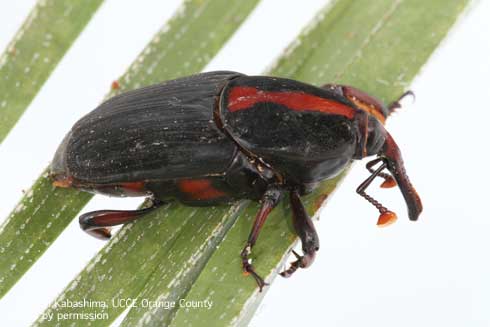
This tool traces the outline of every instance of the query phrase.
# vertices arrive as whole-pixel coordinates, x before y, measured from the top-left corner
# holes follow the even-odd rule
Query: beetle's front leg
[[[293,252],[297,259],[296,261],[292,262],[288,269],[280,273],[282,277],[289,277],[299,268],[307,268],[313,263],[316,253],[319,249],[319,239],[312,221],[305,209],[302,203],[298,192],[294,190],[290,192],[290,200],[293,213],[293,222],[294,228],[302,243],[302,250],[305,255],[301,256],[294,251]]]
[[[270,185],[262,197],[261,202],[261,206],[255,218],[252,229],[249,235],[247,243],[241,253],[243,271],[248,275],[249,273],[254,278],[258,285],[261,292],[264,286],[267,285],[261,277],[255,272],[254,268],[250,262],[249,256],[251,253],[252,248],[256,242],[261,229],[272,209],[278,204],[283,192],[282,188],[276,185]]]
[[[394,101],[388,106],[388,110],[390,114],[397,109],[401,107],[400,101],[407,96],[411,96],[415,101],[415,95],[413,91],[409,90],[405,92],[398,98],[398,99]]]

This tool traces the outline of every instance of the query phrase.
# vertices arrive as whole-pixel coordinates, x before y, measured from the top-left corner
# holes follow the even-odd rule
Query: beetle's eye
[[[385,137],[386,133],[383,125],[373,116],[369,116],[368,125],[368,134],[366,146],[366,155],[369,156],[377,154],[381,149],[385,141]]]

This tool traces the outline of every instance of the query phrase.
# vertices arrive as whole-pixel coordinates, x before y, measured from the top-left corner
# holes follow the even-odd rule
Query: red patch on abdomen
[[[178,182],[179,190],[188,195],[193,199],[198,200],[210,200],[222,197],[227,194],[213,187],[210,180],[206,179],[195,179],[191,180],[182,180]]]
[[[264,102],[276,103],[285,106],[290,109],[296,111],[313,111],[331,114],[341,115],[351,119],[356,115],[356,110],[335,100],[332,100],[301,92],[271,92],[259,90],[253,87],[234,87],[229,91],[228,102],[228,109],[232,112],[248,109],[257,103]]]
[[[146,191],[145,184],[147,183],[143,182],[126,182],[124,183],[120,183],[119,186],[125,190],[127,190],[131,192],[139,193],[141,192],[142,193]]]

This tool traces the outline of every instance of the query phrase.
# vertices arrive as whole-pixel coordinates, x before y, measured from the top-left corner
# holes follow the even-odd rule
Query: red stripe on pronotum
[[[250,108],[256,103],[265,102],[277,103],[285,106],[292,110],[299,111],[313,111],[339,115],[352,119],[356,113],[356,110],[348,106],[333,100],[327,99],[317,96],[300,92],[271,92],[259,90],[253,87],[234,87],[229,91],[228,102],[228,109],[232,112],[234,112]]]

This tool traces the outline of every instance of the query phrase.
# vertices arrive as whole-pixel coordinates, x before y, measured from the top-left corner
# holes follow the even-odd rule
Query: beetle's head
[[[406,173],[401,153],[395,141],[385,128],[383,124],[384,120],[379,119],[379,114],[374,114],[366,110],[364,110],[356,115],[355,120],[357,124],[358,135],[356,152],[353,158],[359,160],[365,157],[377,155],[386,165],[404,197],[408,210],[410,220],[417,220],[422,210],[422,204],[420,198],[411,183]],[[383,106],[378,106],[379,113],[383,112]]]
[[[410,219],[416,221],[422,210],[422,203],[415,189],[411,184],[405,170],[404,165],[400,151],[397,145],[391,136],[386,130],[383,125],[386,119],[396,108],[400,107],[399,101],[406,95],[414,95],[411,91],[405,92],[399,99],[388,106],[386,106],[379,100],[356,88],[344,85],[326,84],[321,87],[329,90],[338,95],[348,99],[358,108],[362,110],[355,118],[357,124],[359,136],[358,136],[356,152],[353,159],[361,159],[368,156],[377,155],[386,165],[401,191],[407,205]]]
[[[422,210],[422,203],[415,189],[412,185],[406,173],[401,153],[396,143],[390,134],[386,130],[382,123],[372,115],[370,115],[364,112],[360,112],[355,118],[359,133],[356,152],[353,159],[361,159],[368,156],[377,155],[379,159],[385,163],[387,168],[396,182],[403,195],[408,208],[409,217],[412,221],[417,219]]]

